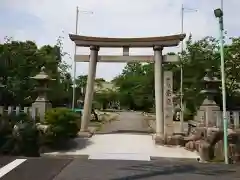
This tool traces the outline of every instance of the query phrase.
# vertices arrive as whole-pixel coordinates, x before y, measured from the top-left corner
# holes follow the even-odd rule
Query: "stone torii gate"
[[[90,47],[90,56],[86,55],[76,55],[75,61],[82,62],[89,62],[89,70],[87,82],[85,98],[83,115],[81,125],[81,132],[88,132],[88,126],[90,118],[93,98],[94,86],[94,78],[95,80],[97,62],[154,62],[155,70],[155,97],[156,119],[156,138],[160,140],[164,137],[165,134],[164,129],[166,128],[164,125],[164,106],[163,102],[164,100],[163,91],[164,87],[163,78],[163,71],[162,64],[165,62],[174,62],[178,61],[178,56],[163,56],[162,51],[164,47],[171,47],[176,46],[185,38],[185,34],[180,34],[168,36],[160,37],[134,38],[113,38],[93,37],[76,35],[70,34],[69,36],[72,41],[78,46],[85,47]],[[149,48],[153,48],[154,56],[129,56],[129,48]],[[123,56],[98,56],[98,52],[100,48],[123,48]]]

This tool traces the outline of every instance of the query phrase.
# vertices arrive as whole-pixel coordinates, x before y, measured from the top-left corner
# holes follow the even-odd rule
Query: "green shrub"
[[[15,142],[15,149],[18,151],[14,152],[16,155],[33,156],[39,156],[39,142],[38,144],[39,138],[39,133],[36,127],[32,122],[34,120],[32,120],[28,122],[19,122],[14,126],[19,128],[17,129],[19,130],[13,130],[14,134],[13,134]]]
[[[10,119],[7,119],[1,116],[0,119],[0,151],[2,147],[5,143],[6,143],[11,135],[12,131],[12,125],[9,120]]]
[[[19,115],[14,114],[6,115],[0,118],[0,153],[2,154],[13,155],[34,156],[39,156],[38,135],[38,131],[33,123],[34,121],[31,117],[24,113],[17,114]]]
[[[49,126],[49,130],[46,134],[45,136],[46,136],[44,141],[48,144],[62,143],[64,141],[68,139],[76,137],[77,134],[79,130],[78,125],[80,118],[79,114],[76,113],[69,109],[65,108],[54,108],[45,113],[45,121],[44,123]]]

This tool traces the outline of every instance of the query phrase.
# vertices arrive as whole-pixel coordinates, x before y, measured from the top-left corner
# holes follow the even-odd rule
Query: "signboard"
[[[129,56],[129,47],[123,47],[123,56]]]
[[[167,135],[172,135],[174,132],[173,115],[173,75],[172,71],[164,71],[164,95],[163,93],[164,99],[164,134]]]
[[[177,55],[163,55],[163,62],[172,63],[174,63],[175,61],[175,63],[179,61],[179,56]]]

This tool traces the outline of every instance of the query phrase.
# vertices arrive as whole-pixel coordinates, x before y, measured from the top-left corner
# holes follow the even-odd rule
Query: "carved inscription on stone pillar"
[[[172,135],[174,131],[173,122],[173,96],[172,98],[173,92],[173,75],[171,71],[165,71],[164,74],[164,109],[164,131],[165,135]]]
[[[213,111],[212,116],[212,121],[211,122],[214,127],[217,127],[218,116],[217,112],[218,114],[218,111]]]
[[[197,114],[199,123],[204,124],[205,127],[206,123],[206,114],[205,110],[198,110],[198,116]]]

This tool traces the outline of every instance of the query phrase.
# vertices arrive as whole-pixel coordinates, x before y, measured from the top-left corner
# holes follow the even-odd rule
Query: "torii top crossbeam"
[[[88,47],[92,46],[105,47],[120,47],[118,48],[125,47],[136,47],[134,48],[143,47],[152,47],[157,46],[166,47],[177,46],[181,40],[182,41],[185,38],[186,34],[179,34],[167,36],[158,37],[154,37],[134,38],[113,38],[99,37],[83,36],[79,35],[69,34],[70,39],[75,42],[76,46]]]

